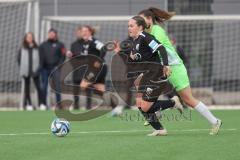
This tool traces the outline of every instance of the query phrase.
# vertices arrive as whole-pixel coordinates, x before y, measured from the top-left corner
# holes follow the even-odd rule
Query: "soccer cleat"
[[[116,107],[111,111],[111,116],[113,117],[122,115],[123,111],[123,106],[120,105]]]
[[[175,95],[172,99],[175,103],[174,109],[175,108],[182,114],[184,109],[183,106],[180,101],[178,97],[176,96]]]
[[[26,108],[27,111],[33,111],[34,109],[32,105],[27,105]]]
[[[41,104],[39,108],[42,112],[43,111],[47,110],[47,106],[43,104]]]
[[[217,120],[217,124],[212,126],[212,128],[209,134],[212,135],[217,135],[219,132],[220,128],[222,124],[222,121],[221,120]]]
[[[163,130],[157,130],[153,131],[153,133],[146,135],[149,136],[166,136],[167,134],[167,130],[165,129],[161,129]]]
[[[144,126],[147,126],[151,124],[147,121],[145,121],[144,124]]]

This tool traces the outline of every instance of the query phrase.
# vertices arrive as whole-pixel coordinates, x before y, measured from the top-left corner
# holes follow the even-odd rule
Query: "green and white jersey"
[[[165,48],[167,52],[168,56],[168,61],[169,65],[174,65],[181,64],[183,63],[181,59],[178,55],[174,47],[169,39],[167,34],[163,28],[161,26],[157,25],[153,25],[151,28],[151,30],[150,34],[154,36]]]

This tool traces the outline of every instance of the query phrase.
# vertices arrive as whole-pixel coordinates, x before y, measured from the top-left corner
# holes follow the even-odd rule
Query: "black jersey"
[[[151,35],[148,33],[143,31],[138,37],[138,38],[133,40],[132,54],[133,54],[135,58],[134,59],[135,61],[144,62],[159,62],[161,61],[158,54],[159,51],[162,56],[162,64],[164,65],[168,65],[167,54],[165,49],[162,44],[158,41]]]
[[[73,56],[86,55],[94,55],[101,58],[103,60],[104,57],[106,53],[103,48],[104,46],[104,44],[98,40],[94,38],[91,39],[87,41],[82,40],[84,39],[79,39],[74,42],[71,46],[71,51],[73,54]]]

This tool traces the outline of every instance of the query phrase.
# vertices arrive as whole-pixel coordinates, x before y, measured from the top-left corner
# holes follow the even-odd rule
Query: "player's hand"
[[[164,77],[166,77],[170,76],[171,72],[171,70],[170,66],[164,66],[163,69],[163,73]]]
[[[68,57],[72,57],[73,55],[73,53],[72,52],[68,50],[66,53],[67,58]]]
[[[80,84],[80,86],[82,89],[86,89],[90,84],[89,82],[84,79],[83,79]]]
[[[119,53],[121,49],[120,47],[120,43],[118,41],[114,41],[115,45],[114,53],[115,51],[115,53]]]

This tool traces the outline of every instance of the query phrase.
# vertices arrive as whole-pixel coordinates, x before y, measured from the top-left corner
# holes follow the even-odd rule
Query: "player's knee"
[[[152,102],[148,102],[143,100],[141,102],[140,108],[141,106],[142,111],[147,112],[148,112],[152,105]]]
[[[142,111],[146,113],[147,111],[148,113],[149,108],[147,108],[147,107],[142,105],[141,108]]]

